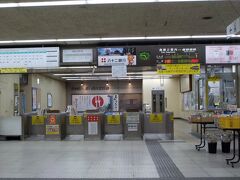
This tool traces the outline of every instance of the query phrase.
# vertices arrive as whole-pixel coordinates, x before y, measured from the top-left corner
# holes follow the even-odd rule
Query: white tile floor
[[[88,178],[155,178],[159,177],[158,173],[147,147],[144,141],[58,141],[0,141],[0,178]],[[199,152],[195,150],[194,145],[198,143],[198,139],[190,135],[190,125],[182,121],[175,121],[175,135],[176,139],[184,140],[184,142],[166,143],[161,143],[162,146],[185,177],[240,177],[240,166],[239,164],[234,168],[225,164],[225,159],[227,155],[223,155],[220,151],[216,154],[208,154],[205,148]]]

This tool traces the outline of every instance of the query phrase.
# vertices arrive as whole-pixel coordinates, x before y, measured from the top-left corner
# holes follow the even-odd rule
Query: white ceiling
[[[192,35],[200,35],[225,34],[225,30],[227,25],[240,16],[240,1],[220,1],[215,2],[203,2],[169,3],[156,3],[134,4],[91,5],[77,6],[38,7],[12,8],[4,8],[0,9],[0,16],[1,20],[0,27],[0,40],[46,39],[77,38],[108,37],[144,36]],[[24,0],[3,0],[1,2],[20,2]],[[214,17],[209,20],[202,20],[206,16]]]

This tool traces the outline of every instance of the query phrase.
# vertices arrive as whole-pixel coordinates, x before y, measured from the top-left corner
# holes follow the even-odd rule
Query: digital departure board
[[[137,66],[154,66],[157,64],[205,64],[205,46],[203,45],[160,45],[156,46],[150,45],[152,46],[137,46]]]
[[[155,57],[156,59],[156,63],[159,64],[190,64],[201,63],[202,60],[201,59],[199,53],[199,48],[195,47],[159,47]]]

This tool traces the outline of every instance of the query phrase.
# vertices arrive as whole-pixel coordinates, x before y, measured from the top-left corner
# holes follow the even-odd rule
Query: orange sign
[[[56,125],[56,115],[50,115],[49,118],[49,124],[52,125]]]

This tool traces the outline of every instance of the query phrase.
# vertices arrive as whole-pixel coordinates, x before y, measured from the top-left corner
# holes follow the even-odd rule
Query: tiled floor
[[[140,178],[144,179],[149,178],[159,178],[158,172],[146,145],[145,141],[57,141],[0,141],[0,178],[104,178]],[[225,164],[225,160],[226,156],[219,151],[217,154],[210,154],[204,149],[199,152],[194,149],[194,144],[198,143],[198,139],[190,135],[190,125],[183,121],[175,121],[175,138],[184,141],[166,143],[164,141],[161,145],[181,172],[186,178],[195,177],[238,177],[240,180],[240,166],[239,164],[234,168]]]

